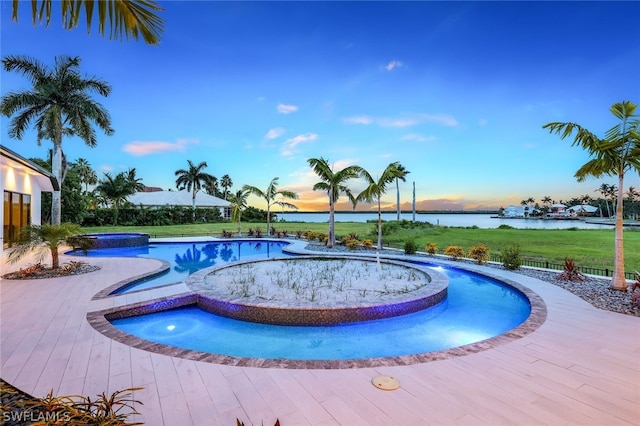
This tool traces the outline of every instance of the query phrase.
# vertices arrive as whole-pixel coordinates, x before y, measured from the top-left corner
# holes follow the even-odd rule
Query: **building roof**
[[[192,194],[190,191],[182,190],[180,191],[166,191],[144,192],[137,192],[126,199],[133,204],[147,206],[179,206],[192,207]],[[228,207],[232,204],[230,202],[214,196],[198,191],[196,194],[196,207]]]
[[[0,159],[2,160],[2,164],[6,164],[12,168],[23,169],[28,174],[33,175],[40,185],[42,190],[47,191],[60,191],[60,186],[58,180],[54,175],[37,164],[21,156],[3,145],[0,145]]]

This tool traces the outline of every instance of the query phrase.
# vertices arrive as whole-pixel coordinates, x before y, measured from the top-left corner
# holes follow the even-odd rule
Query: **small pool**
[[[159,259],[168,262],[169,266],[167,270],[160,275],[126,284],[111,292],[111,294],[118,294],[146,289],[168,284],[184,281],[189,275],[199,270],[212,266],[244,260],[262,259],[274,257],[284,257],[292,256],[281,251],[289,243],[277,241],[232,240],[228,241],[177,243],[153,243],[148,245],[131,247],[114,247],[89,250],[85,255],[80,249],[69,253],[77,256],[100,257],[138,257]]]
[[[117,329],[144,340],[189,350],[235,357],[299,360],[352,360],[420,354],[448,349],[479,342],[507,332],[525,322],[531,313],[529,299],[520,291],[491,278],[456,269],[435,267],[449,278],[448,297],[445,301],[431,308],[411,314],[379,320],[324,326],[279,326],[234,320],[209,313],[195,305],[191,305],[132,317],[110,320]]]

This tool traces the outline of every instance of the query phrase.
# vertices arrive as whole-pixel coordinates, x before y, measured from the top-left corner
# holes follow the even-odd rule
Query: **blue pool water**
[[[341,360],[408,355],[443,350],[484,340],[515,328],[527,319],[531,310],[529,302],[519,291],[486,277],[463,271],[438,267],[450,280],[447,299],[435,307],[412,314],[381,320],[316,327],[304,326],[283,326],[260,324],[229,319],[212,314],[193,306],[110,321],[116,328],[146,340],[177,347],[230,356],[259,358],[311,360]]]
[[[281,251],[288,243],[284,242],[270,241],[259,242],[251,241],[234,240],[227,242],[161,243],[154,243],[147,246],[111,248],[103,248],[88,251],[87,256],[92,257],[139,257],[160,259],[170,262],[170,269],[165,273],[156,277],[137,282],[129,286],[124,287],[113,293],[117,294],[140,290],[183,281],[191,274],[201,269],[217,265],[247,260],[289,256]],[[85,255],[80,251],[71,253],[80,256]]]

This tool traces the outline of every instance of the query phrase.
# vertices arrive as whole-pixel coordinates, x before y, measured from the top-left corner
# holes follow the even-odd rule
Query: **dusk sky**
[[[55,55],[81,56],[81,74],[102,78],[114,88],[110,97],[93,96],[110,111],[115,134],[108,137],[98,131],[98,147],[90,148],[77,138],[62,140],[68,160],[87,159],[100,176],[134,167],[145,185],[175,189],[175,170],[187,167],[187,161],[208,163],[207,172],[219,177],[229,174],[235,192],[244,184],[265,188],[274,176],[280,177],[280,188],[297,192],[300,211],[328,209],[327,194],[311,191],[318,179],[308,166],[307,158],[324,157],[339,168],[356,163],[377,177],[390,162],[399,161],[411,172],[401,187],[403,208],[410,210],[412,185],[415,180],[418,209],[479,209],[505,207],[527,198],[564,200],[585,194],[595,197],[601,183],[618,184],[614,176],[577,183],[572,175],[589,158],[583,150],[541,128],[550,121],[577,122],[601,137],[617,122],[608,108],[626,99],[640,105],[640,2],[241,2],[184,1],[162,2],[165,31],[158,47],[139,41],[111,41],[99,35],[96,24],[88,36],[85,26],[64,32],[57,6],[49,28],[32,26],[29,4],[21,4],[19,23],[11,22],[11,2],[3,0],[0,4],[1,53],[34,57],[53,67]],[[1,143],[27,158],[45,158],[51,142],[37,146],[33,130],[20,141],[7,138],[8,117],[1,117]],[[28,80],[17,73],[1,72],[1,93],[30,88]],[[395,188],[392,184],[383,202],[386,208],[395,207]],[[627,174],[625,188],[640,188],[639,175]],[[364,187],[360,181],[349,184],[356,194]],[[265,208],[259,199],[251,196],[250,205]],[[346,198],[341,198],[341,209],[349,209]]]

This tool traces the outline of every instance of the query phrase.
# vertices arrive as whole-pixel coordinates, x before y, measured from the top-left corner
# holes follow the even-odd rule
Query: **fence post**
[[[609,269],[607,268],[605,268],[605,276],[607,276],[608,278],[609,274]]]

